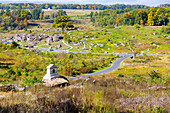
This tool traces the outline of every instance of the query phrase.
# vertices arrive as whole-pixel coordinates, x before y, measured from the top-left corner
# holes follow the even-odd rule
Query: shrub
[[[13,75],[15,76],[11,79],[14,81],[16,80],[16,75]]]
[[[16,75],[21,76],[22,75],[20,71],[18,70],[16,73]]]
[[[170,34],[170,26],[169,26],[165,28],[165,32],[166,34]]]
[[[150,79],[160,78],[162,78],[160,76],[162,75],[154,70],[149,73],[147,74],[152,78]]]
[[[14,75],[15,73],[11,68],[8,72],[9,75]]]
[[[124,77],[124,75],[122,74],[118,74],[117,77]]]
[[[139,25],[135,25],[135,28],[138,29],[141,27]]]

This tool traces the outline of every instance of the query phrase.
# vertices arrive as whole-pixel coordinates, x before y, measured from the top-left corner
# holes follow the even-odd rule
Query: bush
[[[22,75],[20,71],[18,70],[16,73],[17,76],[21,76]]]
[[[118,74],[117,77],[124,77],[124,75],[122,74]]]
[[[15,73],[11,68],[8,72],[9,75],[14,75]]]
[[[16,80],[16,75],[13,75],[15,76],[11,79],[14,81]]]
[[[168,34],[170,34],[170,26],[167,26],[165,29],[165,33]]]
[[[149,73],[147,74],[152,78],[150,79],[160,78],[162,78],[160,76],[162,75],[154,70]]]
[[[139,25],[135,25],[135,28],[138,29],[141,27]]]

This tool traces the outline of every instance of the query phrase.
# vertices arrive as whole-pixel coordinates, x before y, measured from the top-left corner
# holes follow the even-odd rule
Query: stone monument
[[[54,79],[60,76],[57,72],[57,66],[53,64],[49,64],[51,65],[47,66],[47,74],[44,76],[42,81],[44,82],[53,80]]]

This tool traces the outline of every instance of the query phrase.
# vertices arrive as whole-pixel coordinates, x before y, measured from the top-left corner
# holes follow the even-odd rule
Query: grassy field
[[[169,45],[169,35],[161,31],[164,29],[160,26],[155,27],[145,26],[141,26],[141,27],[137,29],[133,26],[122,26],[118,28],[106,28],[100,29],[102,28],[96,28],[89,23],[85,25],[81,24],[75,26],[80,26],[81,25],[84,29],[77,31],[79,30],[69,31],[65,31],[63,35],[65,40],[65,42],[69,42],[69,45],[73,47],[72,51],[98,52],[102,53],[106,52],[111,53],[132,53],[127,46],[123,46],[122,43],[124,43],[130,40],[130,42],[134,42],[138,53],[159,54],[170,54]],[[54,34],[59,34],[63,32],[59,31],[56,31],[56,29],[48,27],[45,25],[40,28],[35,27],[28,29],[28,31],[21,30],[17,30],[6,33],[1,33],[0,35],[3,36],[13,36],[17,33],[18,34],[27,33],[28,35],[30,30],[31,30],[33,35],[34,34],[45,34],[50,36],[54,36]],[[60,41],[61,42],[50,43],[52,44],[48,46],[47,47],[46,42],[41,41],[39,46],[49,48],[51,45],[52,47],[58,44],[64,44]],[[87,37],[85,43],[86,41],[86,48],[88,48],[88,50],[84,50],[83,51],[84,45],[81,40],[85,38],[86,37]],[[98,47],[97,43],[103,44],[103,47]],[[74,45],[73,42],[76,43],[74,44],[79,43],[79,45]],[[67,49],[67,47],[63,46],[63,49]],[[133,40],[132,36],[136,36]],[[153,34],[156,33],[156,35]],[[94,45],[91,44],[94,43]]]
[[[61,9],[65,11],[66,11],[67,15],[70,16],[75,16],[79,15],[80,16],[85,15],[89,15],[91,11],[92,12],[97,12],[95,11],[99,12],[101,10],[88,10],[74,9]],[[46,14],[50,14],[52,12],[56,12],[59,10],[51,10],[53,9],[49,10],[43,9],[43,10]]]

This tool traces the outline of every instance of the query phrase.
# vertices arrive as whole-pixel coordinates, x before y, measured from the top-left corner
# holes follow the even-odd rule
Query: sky
[[[120,4],[137,4],[151,6],[157,6],[161,4],[168,4],[166,3],[170,4],[170,0],[0,0],[0,3],[48,3],[63,4],[99,4],[110,5],[119,3]]]

